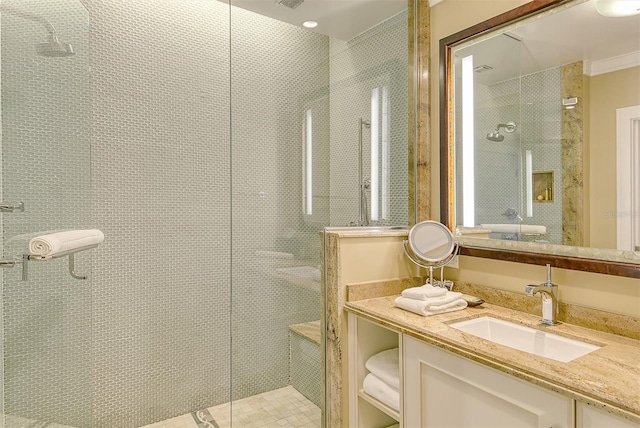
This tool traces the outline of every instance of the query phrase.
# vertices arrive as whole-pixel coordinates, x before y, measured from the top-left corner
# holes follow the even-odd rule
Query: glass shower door
[[[92,416],[92,306],[91,251],[77,255],[75,269],[78,274],[88,276],[87,280],[74,279],[70,274],[67,258],[23,263],[30,237],[56,230],[91,228],[89,41],[88,13],[80,1],[43,0],[2,0],[0,5],[1,27],[1,123],[2,131],[1,202],[8,206],[1,212],[3,250],[2,259],[16,262],[13,268],[2,269],[3,394],[4,427],[26,426],[37,422],[55,422],[66,425],[87,426]]]

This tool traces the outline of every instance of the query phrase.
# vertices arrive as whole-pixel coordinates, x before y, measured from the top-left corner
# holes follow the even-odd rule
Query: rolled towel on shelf
[[[389,385],[370,372],[365,378],[363,382],[363,391],[381,402],[399,412],[400,402],[399,390]]]
[[[38,256],[54,256],[58,254],[71,252],[87,247],[100,244],[104,241],[104,235],[100,230],[94,229],[89,230],[73,230],[38,236],[30,240],[29,245],[29,250],[30,254]]]
[[[430,284],[426,284],[419,287],[414,287],[406,289],[402,291],[402,296],[408,298],[419,300],[427,300],[428,298],[439,297],[444,295],[447,293],[447,289],[440,287],[436,287]]]
[[[436,299],[424,301],[406,298],[401,296],[395,299],[394,304],[399,308],[424,316],[428,316],[465,309],[468,304],[462,297],[462,293],[450,293],[459,295],[452,300],[450,299],[442,299],[438,302]]]
[[[399,348],[395,348],[383,351],[371,357],[364,363],[367,370],[389,385],[397,389],[400,389],[399,374]]]

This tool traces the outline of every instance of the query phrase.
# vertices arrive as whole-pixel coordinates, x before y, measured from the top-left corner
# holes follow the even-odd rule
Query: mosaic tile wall
[[[475,88],[476,193],[476,224],[491,223],[509,223],[508,217],[501,215],[509,208],[515,208],[526,224],[546,225],[547,231],[546,236],[521,236],[523,240],[544,240],[557,244],[561,243],[562,216],[561,167],[561,95],[560,68],[555,68],[485,86],[478,83]],[[554,171],[554,189],[553,202],[533,202],[533,217],[526,217],[525,192],[525,167],[524,162],[526,150],[532,150],[533,171]],[[513,133],[508,133],[501,129],[500,133],[505,137],[503,142],[489,141],[486,134],[495,130],[498,123],[516,122],[517,126]],[[459,168],[456,172],[456,194],[462,194],[462,172]],[[461,165],[461,151],[458,147],[456,151],[456,164]],[[462,219],[461,204],[457,204],[456,217]],[[461,136],[461,125],[457,122],[456,135]],[[459,115],[461,102],[458,98],[457,108]],[[501,234],[495,234],[491,237],[501,238]]]
[[[318,344],[294,332],[290,332],[291,344],[290,359],[291,361],[290,384],[317,406],[321,406],[321,376],[322,368],[320,348]]]
[[[4,245],[3,258],[19,257],[26,252],[29,236],[60,229],[80,229],[91,227],[90,146],[89,30],[87,12],[78,0],[50,1],[3,0],[1,16],[2,112],[2,193],[4,202],[25,202],[25,212],[2,213]],[[69,275],[66,259],[29,263],[29,281],[21,282],[21,268],[3,269],[3,283],[4,407],[5,413],[27,418],[55,420],[80,425],[91,419],[92,406],[92,299],[95,274],[90,262],[97,249],[77,256],[77,272],[88,275],[88,281],[75,280]],[[33,20],[34,15],[52,22],[61,39],[72,43],[77,55],[63,58],[37,56],[35,45],[46,41],[47,29],[42,21]]]
[[[525,239],[542,239],[554,244],[562,244],[562,206],[563,202],[561,156],[562,151],[561,136],[562,118],[561,73],[559,67],[528,75],[522,79],[522,151],[531,150],[532,154],[533,171],[553,171],[553,202],[533,202],[533,218],[525,218],[525,223],[532,224],[541,224],[547,226],[547,235],[538,237],[529,237]]]
[[[387,87],[389,91],[389,160],[390,170],[389,187],[390,191],[388,220],[381,220],[376,224],[403,225],[408,224],[407,157],[407,81],[406,72],[408,60],[407,29],[407,12],[405,11],[349,41],[331,40],[331,176],[340,178],[331,180],[331,226],[345,226],[358,221],[360,193],[358,175],[359,143],[358,135],[360,118],[371,120],[371,92],[373,88]],[[370,178],[370,144],[371,130],[363,128],[363,177]]]
[[[84,427],[138,426],[289,385],[289,325],[320,319],[319,278],[312,272],[320,262],[318,230],[335,220],[330,217],[330,195],[341,195],[329,183],[330,164],[348,150],[329,144],[332,108],[354,106],[350,91],[329,95],[331,72],[345,74],[335,81],[355,91],[358,84],[388,85],[392,94],[392,166],[400,164],[392,185],[401,186],[392,205],[394,223],[406,223],[406,113],[406,58],[384,56],[406,48],[406,18],[395,18],[335,51],[338,56],[362,57],[378,48],[381,64],[360,60],[355,69],[349,63],[333,62],[329,38],[216,2],[163,0],[84,0],[92,22],[89,36],[87,14],[78,0],[14,0],[19,5],[50,7],[52,20],[78,48],[73,62],[84,61],[81,77],[60,59],[48,64],[47,73],[5,72],[5,62],[21,61],[4,55],[27,55],[20,48],[5,49],[5,17],[3,13],[3,131],[11,124],[4,105],[16,97],[26,100],[15,111],[33,116],[34,135],[20,136],[32,155],[15,164],[16,171],[36,171],[44,176],[22,176],[3,169],[5,198],[26,201],[39,218],[20,217],[19,224],[10,227],[5,215],[5,238],[43,228],[97,227],[105,232],[106,242],[79,263],[78,270],[91,276],[87,283],[69,279],[64,262],[32,270],[28,288],[20,288],[18,269],[4,284],[6,411],[17,416]],[[305,110],[314,113],[314,214],[307,216],[302,213],[302,128]],[[279,275],[281,269],[303,267],[301,278]],[[10,193],[17,186],[30,188],[32,197]],[[91,46],[91,87],[88,77],[88,42]],[[14,175],[24,182],[9,186],[6,177]],[[39,65],[29,54],[24,67]],[[77,35],[58,14],[73,22]],[[10,126],[22,132],[30,127]]]

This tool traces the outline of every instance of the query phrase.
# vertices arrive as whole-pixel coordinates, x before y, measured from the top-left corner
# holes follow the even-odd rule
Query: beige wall
[[[419,276],[419,272],[415,265],[406,258],[402,249],[402,241],[407,237],[381,237],[375,238],[365,237],[357,238],[344,238],[340,240],[340,252],[341,280],[344,285],[354,283]]]
[[[600,248],[616,248],[616,218],[608,213],[616,211],[616,109],[631,106],[640,105],[640,67],[635,67],[595,76],[589,78],[590,100],[590,126],[588,131],[590,135],[590,172],[589,176],[590,194],[589,208],[591,213],[590,232],[590,246]]]
[[[432,184],[432,217],[437,219],[439,215],[439,116],[438,107],[439,103],[438,58],[439,40],[461,30],[519,6],[528,2],[517,0],[446,0],[435,5],[431,10],[431,48],[433,53],[430,71],[431,105],[431,143],[433,148],[431,160]],[[560,287],[560,299],[565,302],[617,313],[637,316],[640,312],[640,280],[559,269],[553,269],[553,279]],[[450,274],[457,280],[523,293],[525,285],[543,282],[545,278],[545,267],[467,257],[461,257],[459,270],[451,270]],[[591,172],[599,177],[606,174],[591,165]],[[592,104],[596,103],[597,95],[591,87]],[[610,94],[603,99],[616,98]],[[596,216],[598,209],[592,211],[592,216]],[[592,162],[598,159],[594,154]],[[640,92],[628,90],[636,94]],[[592,135],[592,141],[597,136]]]

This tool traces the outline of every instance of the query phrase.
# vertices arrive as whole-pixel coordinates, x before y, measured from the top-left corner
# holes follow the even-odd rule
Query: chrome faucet
[[[547,280],[545,283],[538,285],[527,285],[525,291],[528,296],[534,296],[535,294],[540,293],[542,297],[542,309],[543,317],[540,322],[547,325],[554,325],[558,324],[557,318],[558,306],[557,298],[558,286],[551,282],[551,265],[547,263]],[[545,310],[545,300],[550,298],[550,310]]]

